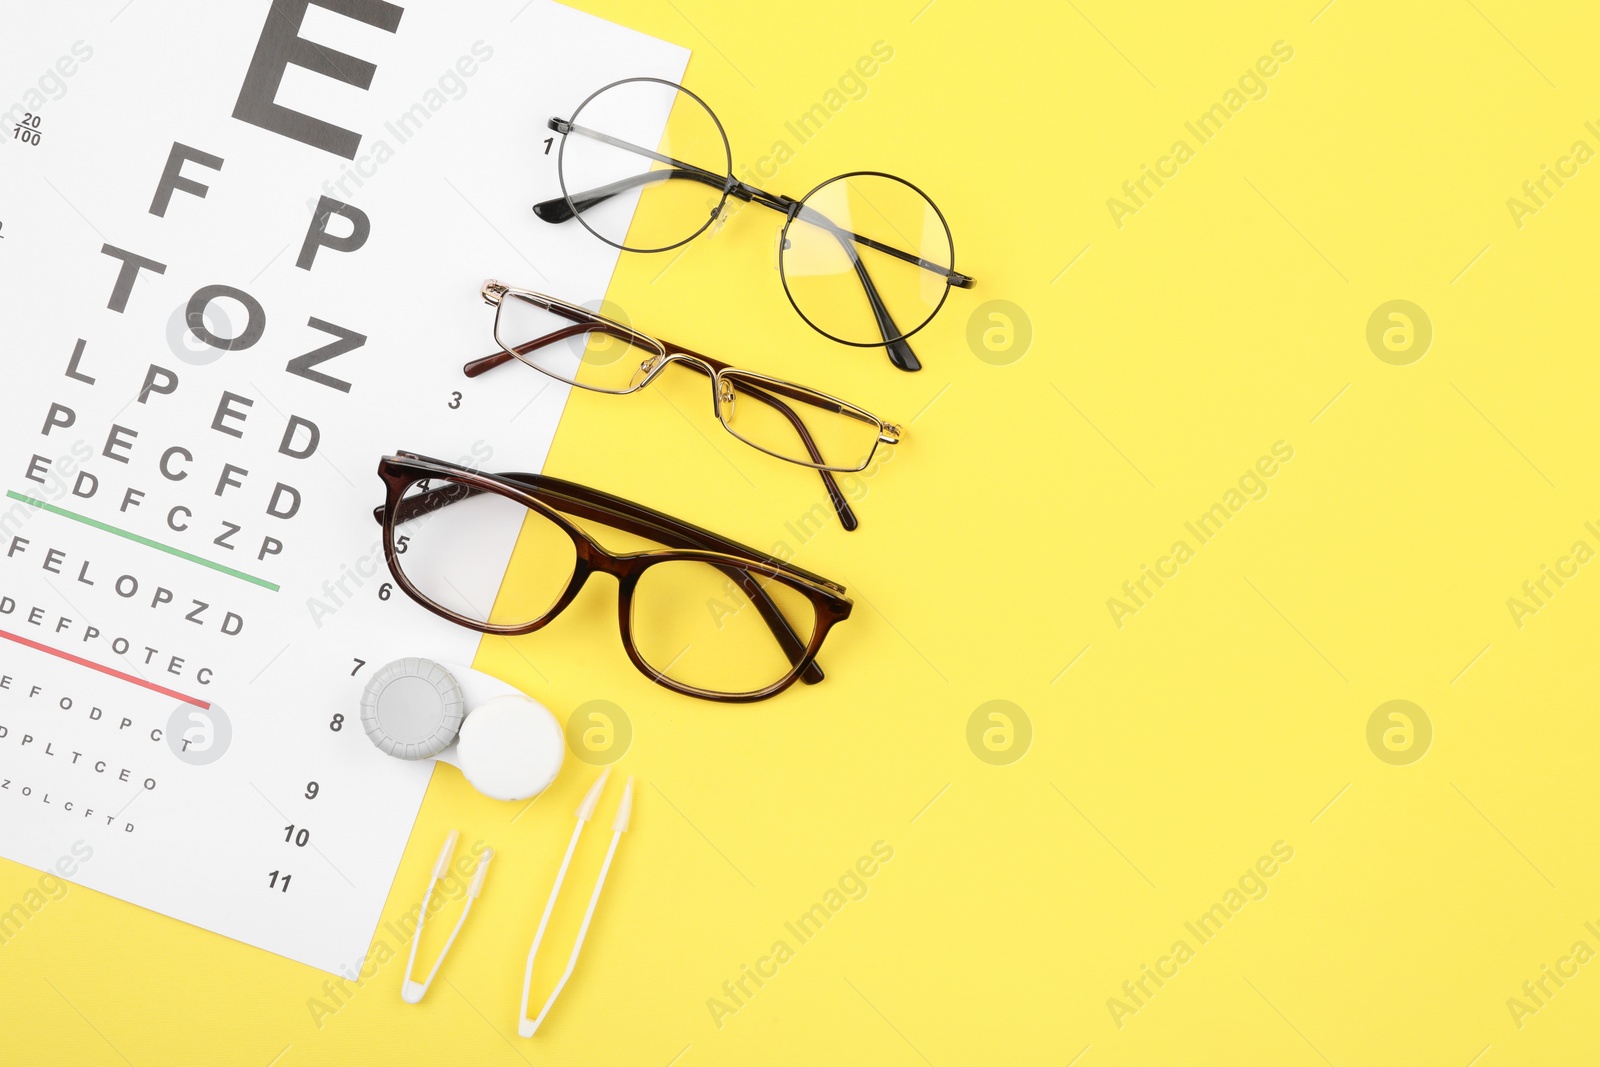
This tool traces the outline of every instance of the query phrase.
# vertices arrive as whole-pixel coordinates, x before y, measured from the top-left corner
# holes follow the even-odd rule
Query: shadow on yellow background
[[[742,212],[680,254],[624,256],[608,297],[639,326],[733,363],[826,389],[905,425],[905,441],[867,475],[846,480],[862,529],[839,529],[814,474],[761,456],[716,429],[701,381],[626,398],[574,395],[546,469],[682,516],[844,582],[857,606],[822,652],[828,680],[750,707],[703,704],[654,687],[625,661],[605,579],[544,633],[484,643],[476,665],[521,685],[564,717],[576,755],[552,792],[524,810],[479,798],[449,767],[437,772],[362,978],[347,983],[79,888],[60,886],[0,953],[4,1063],[935,1064],[1538,1064],[1577,1061],[1591,1046],[1600,988],[1600,875],[1593,847],[1599,519],[1589,286],[1600,215],[1593,11],[1571,4],[1534,12],[1504,1],[1233,3],[1166,11],[1116,4],[819,3],[764,10],[681,0],[580,6],[695,50],[686,78],[727,125],[741,178],[794,196],[847,169],[891,170],[921,185],[951,220],[958,268],[977,277],[915,341],[927,370],[913,375],[812,333],[783,299],[772,215]],[[605,762],[640,779],[636,812],[574,982],[537,1040],[514,1037],[522,959],[579,797]],[[401,927],[448,827],[499,852],[484,898],[424,1005],[398,1000],[407,942]],[[608,835],[588,834],[534,984],[548,990],[563,962]],[[40,887],[40,873],[5,864],[0,905]],[[450,903],[421,948],[430,960],[455,917]],[[803,140],[791,123],[821,103],[828,120]],[[66,975],[93,1024],[49,987]],[[868,79],[850,73],[876,48],[891,53]]]

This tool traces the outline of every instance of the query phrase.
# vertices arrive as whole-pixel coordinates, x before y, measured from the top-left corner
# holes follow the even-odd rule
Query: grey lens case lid
[[[441,665],[420,657],[408,657],[386,664],[370,680],[361,697],[361,721],[368,738],[382,751],[397,758],[415,760],[437,756],[457,738],[466,711],[465,700],[455,677]]]
[[[488,797],[506,801],[523,800],[541,793],[553,782],[563,762],[566,747],[560,723],[545,706],[509,684],[467,667],[440,663],[421,657],[407,657],[382,666],[366,685],[361,698],[361,723],[374,746],[392,757],[414,761],[432,758],[455,765],[475,788]]]

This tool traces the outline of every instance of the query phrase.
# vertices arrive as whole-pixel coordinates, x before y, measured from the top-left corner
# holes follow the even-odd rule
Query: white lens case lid
[[[408,760],[434,758],[457,766],[472,785],[487,796],[505,801],[523,800],[539,794],[553,782],[564,760],[564,735],[558,720],[545,706],[503,681],[469,668],[442,664],[420,657],[409,657],[386,664],[371,678],[361,697],[361,722],[370,741],[385,754]]]
[[[532,699],[518,694],[498,697],[474,708],[462,723],[453,761],[476,790],[491,798],[509,801],[526,799],[544,791],[554,781],[563,761],[565,750],[563,731],[553,714]]]

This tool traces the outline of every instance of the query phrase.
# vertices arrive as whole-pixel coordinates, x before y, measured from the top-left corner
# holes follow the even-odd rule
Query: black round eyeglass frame
[[[578,118],[590,103],[608,91],[627,84],[649,83],[658,84],[682,93],[700,105],[715,126],[723,148],[724,162],[728,180],[732,179],[731,147],[725,129],[712,109],[701,97],[677,83],[654,77],[633,77],[612,82],[593,92],[580,103],[569,120],[550,119],[548,127],[562,135],[557,155],[557,175],[563,200],[571,212],[565,219],[546,219],[536,204],[534,213],[546,221],[564,221],[573,217],[590,233],[604,243],[623,251],[649,253],[668,251],[685,245],[706,231],[721,213],[730,192],[726,180],[705,180],[716,177],[712,173],[687,163],[662,157],[660,161],[669,161],[687,177],[722,189],[721,196],[700,226],[687,236],[673,243],[650,248],[636,247],[612,240],[591,225],[566,184],[565,153],[568,133],[579,125]]]
[[[731,149],[722,122],[700,96],[675,82],[653,77],[634,77],[611,82],[587,96],[567,120],[552,116],[547,127],[562,136],[556,164],[562,196],[533,205],[535,216],[555,225],[575,219],[599,240],[622,251],[661,252],[680,247],[704,233],[722,213],[729,198],[760,205],[785,215],[779,248],[789,248],[788,232],[797,218],[834,232],[851,256],[882,340],[860,341],[842,337],[820,326],[802,309],[791,288],[780,252],[779,270],[786,297],[801,319],[822,335],[849,347],[884,348],[892,364],[905,371],[919,371],[922,365],[907,340],[926,326],[944,306],[951,287],[972,288],[975,279],[954,270],[954,242],[947,218],[929,196],[916,185],[890,173],[868,170],[847,172],[821,182],[799,199],[768,192],[740,181],[732,174]],[[583,127],[579,120],[592,101],[620,85],[654,83],[683,94],[704,109],[714,124],[723,147],[725,168],[721,174]],[[807,203],[813,196],[834,183],[856,177],[884,178],[904,185],[931,207],[944,233],[951,254],[948,267],[842,228]],[[677,242],[654,248],[633,247],[605,236],[584,218],[584,210],[623,192],[661,179],[658,175],[700,182],[721,192],[715,206],[695,231]],[[904,331],[896,324],[852,245],[868,247],[940,275],[946,284],[938,302],[913,328]],[[668,165],[669,169],[647,171],[601,188],[575,191],[567,187],[565,168],[567,138],[574,130]]]
[[[789,231],[797,219],[803,222],[814,222],[813,215],[820,217],[820,212],[805,207],[813,196],[834,183],[857,177],[877,177],[900,183],[916,193],[932,210],[943,230],[953,265],[954,257],[953,237],[944,214],[926,193],[914,184],[896,175],[880,171],[863,170],[843,173],[823,181],[807,192],[798,202],[799,208],[788,215],[780,235],[780,249],[790,248]],[[948,275],[938,301],[922,321],[909,330],[899,332],[896,338],[879,341],[852,341],[830,332],[807,315],[790,288],[784,257],[780,255],[778,261],[779,272],[785,293],[796,313],[818,333],[847,346],[867,348],[882,347],[894,340],[905,340],[918,333],[932,321],[949,297],[950,289],[957,284]],[[881,315],[876,305],[880,303],[872,286],[866,285],[866,292],[881,325],[887,314],[886,308]],[[919,369],[915,367],[904,367],[908,370]]]

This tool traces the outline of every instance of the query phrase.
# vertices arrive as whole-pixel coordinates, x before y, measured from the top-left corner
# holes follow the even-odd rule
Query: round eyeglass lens
[[[911,184],[889,175],[860,173],[833,178],[808,194],[788,227],[779,260],[785,288],[797,311],[817,330],[838,341],[859,346],[880,345],[913,334],[930,320],[947,296],[953,253],[949,231],[936,206]]]
[[[560,147],[559,174],[567,206],[587,229],[606,242],[627,251],[661,251],[684,243],[706,228],[723,205],[731,169],[731,152],[720,124],[701,99],[676,84],[656,79],[638,78],[616,82],[595,93],[580,106]]]

